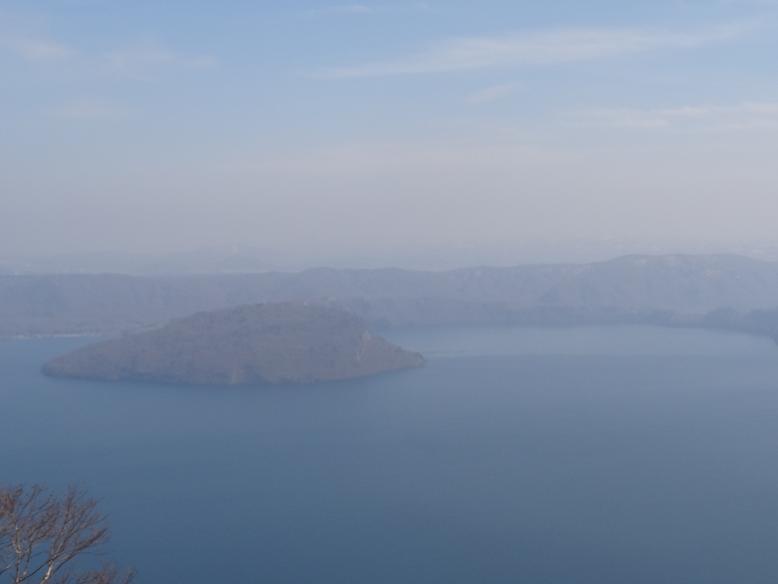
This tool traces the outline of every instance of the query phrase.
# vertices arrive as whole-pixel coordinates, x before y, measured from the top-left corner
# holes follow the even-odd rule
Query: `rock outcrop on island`
[[[176,320],[159,328],[96,343],[55,359],[44,365],[43,372],[48,376],[109,381],[131,381],[207,385],[224,385],[302,383],[351,379],[397,370],[421,366],[425,361],[420,354],[405,350],[369,333],[360,318],[341,310],[320,306],[289,302],[251,305],[211,312],[204,312]]]

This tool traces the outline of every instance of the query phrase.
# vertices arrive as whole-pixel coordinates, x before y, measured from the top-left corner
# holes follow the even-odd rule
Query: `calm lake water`
[[[731,334],[643,327],[582,328],[566,329],[452,329],[391,333],[390,338],[429,355],[426,368],[362,381],[298,388],[197,388],[60,381],[41,377],[38,366],[47,358],[86,342],[82,339],[0,341],[0,482],[44,482],[55,487],[77,482],[101,500],[114,532],[112,556],[139,569],[139,583],[372,583],[411,584],[494,583],[649,584],[775,583],[778,579],[778,347],[769,340]]]

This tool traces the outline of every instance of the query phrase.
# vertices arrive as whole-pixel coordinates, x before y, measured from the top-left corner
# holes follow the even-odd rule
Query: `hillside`
[[[480,267],[440,272],[430,272],[393,269],[357,270],[314,269],[296,273],[280,273],[162,277],[138,277],[115,275],[0,276],[0,335],[112,332],[147,326],[198,311],[218,309],[259,302],[305,301],[343,308],[381,326],[507,322],[539,322],[572,318],[582,321],[593,321],[643,317],[658,312],[699,315],[725,307],[742,312],[778,307],[778,264],[736,256],[674,256],[629,256],[606,262],[583,264],[532,265],[501,268]]]

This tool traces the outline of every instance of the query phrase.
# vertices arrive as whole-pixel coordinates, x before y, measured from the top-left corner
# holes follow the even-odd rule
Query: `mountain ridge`
[[[633,255],[584,264],[533,264],[504,267],[485,266],[435,272],[394,268],[358,269],[317,268],[298,272],[273,272],[250,274],[166,276],[137,276],[106,274],[0,276],[0,336],[35,334],[109,333],[137,328],[198,312],[261,302],[313,302],[354,312],[374,325],[387,326],[482,323],[541,320],[537,315],[577,313],[585,320],[600,314],[612,318],[659,311],[696,316],[724,308],[745,312],[778,308],[778,263],[727,254],[703,256],[678,254],[670,255]]]

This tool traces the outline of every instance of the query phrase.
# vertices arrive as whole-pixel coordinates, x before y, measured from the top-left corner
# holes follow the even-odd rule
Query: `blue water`
[[[0,342],[0,482],[44,482],[56,488],[77,482],[101,500],[114,532],[110,554],[123,564],[137,566],[140,583],[449,583],[694,584],[778,582],[778,347],[771,341],[739,335],[642,327],[566,329],[449,329],[393,333],[394,339],[429,354],[426,368],[362,381],[300,388],[195,388],[60,381],[43,378],[37,370],[44,359],[85,342],[74,338]]]

